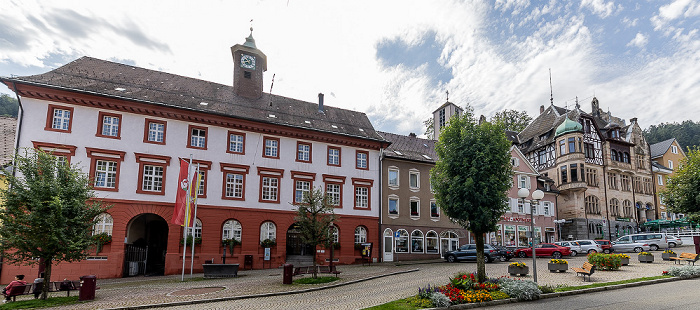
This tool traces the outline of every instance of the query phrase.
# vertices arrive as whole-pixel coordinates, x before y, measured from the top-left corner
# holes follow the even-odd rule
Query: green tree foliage
[[[532,119],[525,111],[519,111],[507,109],[496,113],[489,121],[495,123],[500,124],[507,130],[518,132],[522,131],[528,126]]]
[[[0,247],[6,263],[21,265],[31,265],[43,263],[45,270],[45,283],[50,282],[52,263],[71,262],[82,260],[87,256],[88,248],[95,244],[90,232],[95,222],[95,217],[107,209],[100,202],[92,200],[94,192],[87,176],[78,169],[59,162],[55,156],[39,150],[26,150],[15,157],[17,176],[8,175],[8,188],[0,190],[0,197],[3,201],[0,213]],[[46,299],[49,285],[43,285],[42,299]]]
[[[315,249],[319,244],[331,249],[333,242],[333,235],[332,224],[335,220],[334,207],[330,202],[329,197],[322,192],[320,188],[315,188],[304,194],[301,202],[294,203],[297,209],[295,220],[296,224],[300,231],[302,241],[306,244],[313,245]],[[313,263],[314,271],[313,278],[317,278],[316,267],[316,261],[314,258]]]
[[[666,187],[661,193],[661,195],[666,203],[670,211],[676,213],[683,213],[691,217],[691,221],[697,222],[700,218],[700,147],[692,147],[686,152],[687,158],[683,159],[678,168],[674,170],[674,175],[670,177]]]
[[[474,234],[477,247],[477,274],[480,283],[485,280],[484,249],[484,234],[496,230],[497,223],[506,210],[507,193],[512,183],[512,169],[509,150],[511,143],[506,139],[502,125],[485,122],[478,124],[471,113],[466,113],[459,117],[455,115],[443,130],[436,145],[436,152],[439,158],[431,173],[431,180],[435,193],[435,197],[443,212],[454,221]]]
[[[18,101],[14,98],[6,94],[2,94],[0,97],[0,116],[6,116],[17,117],[19,108]]]
[[[423,120],[423,124],[426,128],[424,134],[430,139],[432,139],[434,134],[434,122],[433,117],[432,117],[428,119],[424,121]]]
[[[689,147],[700,147],[700,122],[694,122],[690,120],[686,120],[681,123],[662,123],[658,125],[652,125],[647,129],[643,131],[644,136],[649,144],[652,144],[667,140],[671,138],[676,138],[676,139],[683,150],[685,150]]]

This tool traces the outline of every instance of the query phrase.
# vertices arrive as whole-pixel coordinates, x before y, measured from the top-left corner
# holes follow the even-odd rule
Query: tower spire
[[[549,68],[549,73],[550,89],[550,105],[553,105],[553,90],[552,83],[551,72],[551,68]]]
[[[449,101],[449,90],[446,90],[446,101]]]

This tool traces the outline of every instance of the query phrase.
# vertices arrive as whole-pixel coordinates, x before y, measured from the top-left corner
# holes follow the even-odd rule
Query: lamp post
[[[540,190],[535,190],[532,194],[533,199],[529,201],[526,198],[531,194],[527,188],[522,188],[518,190],[518,198],[522,199],[523,203],[528,202],[530,203],[530,208],[531,228],[530,233],[531,243],[533,262],[533,279],[536,284],[537,282],[536,255],[536,253],[534,241],[535,241],[534,234],[534,215],[535,207],[544,196],[544,192]]]
[[[561,234],[561,224],[565,223],[566,220],[564,219],[560,219],[558,220],[553,220],[553,223],[557,224],[558,228],[558,231],[559,241],[562,241]]]

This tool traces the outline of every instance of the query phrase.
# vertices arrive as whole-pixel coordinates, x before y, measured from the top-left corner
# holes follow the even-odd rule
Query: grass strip
[[[335,277],[319,277],[315,278],[309,277],[307,278],[301,278],[293,281],[294,284],[320,284],[332,282],[339,280],[339,278]]]
[[[411,304],[405,299],[401,299],[379,305],[363,309],[366,310],[413,310],[420,309],[420,308]]]
[[[561,286],[556,288],[554,292],[563,292],[581,289],[609,286],[621,284],[632,283],[638,282],[658,279],[665,278],[669,278],[672,276],[668,276],[660,275],[662,276],[645,277],[632,279],[609,282],[594,283],[586,285],[576,286]]]
[[[79,303],[77,295],[72,297],[52,297],[45,300],[37,299],[23,300],[19,301],[0,304],[0,309],[25,309],[46,308],[53,307],[62,306]]]

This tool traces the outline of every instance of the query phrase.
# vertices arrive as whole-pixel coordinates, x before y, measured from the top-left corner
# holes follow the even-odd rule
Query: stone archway
[[[313,245],[305,244],[301,237],[301,232],[297,224],[293,223],[288,229],[286,233],[286,259],[287,263],[291,263],[297,266],[307,266],[312,264],[314,259],[315,249]]]
[[[167,221],[157,214],[149,213],[143,213],[132,218],[127,227],[125,243],[124,272],[124,276],[147,275],[160,275],[164,274],[165,264],[165,258],[167,251],[168,232],[169,230]]]

